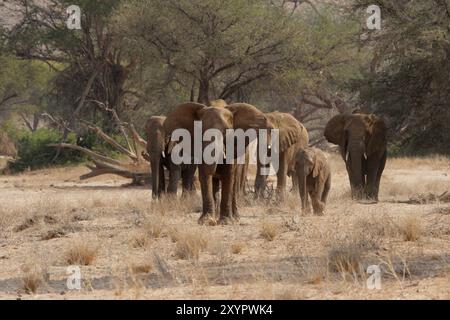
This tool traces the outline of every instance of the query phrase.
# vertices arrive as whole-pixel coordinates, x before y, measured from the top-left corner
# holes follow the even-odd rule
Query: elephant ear
[[[271,113],[267,113],[266,115],[270,122],[273,123],[274,127],[279,130],[279,147],[280,151],[284,151],[291,146],[297,143],[302,142],[306,136],[306,141],[303,141],[303,146],[306,146],[308,143],[308,135],[305,127],[294,117],[287,113],[273,112]]]
[[[166,140],[168,144],[167,153],[170,153],[177,142],[171,141],[170,137],[176,129],[184,129],[188,130],[193,138],[194,128],[194,121],[199,120],[198,115],[198,111],[207,108],[205,105],[198,103],[191,102],[178,105],[175,109],[168,114],[164,123],[164,129],[166,136]]]
[[[164,128],[167,135],[171,135],[174,130],[182,128],[188,130],[192,135],[194,126],[194,121],[198,120],[197,113],[200,110],[207,107],[205,105],[198,103],[191,102],[178,105],[175,109],[168,114],[164,123]]]
[[[241,129],[245,130],[252,129],[273,129],[270,123],[264,114],[264,113],[254,106],[244,103],[236,103],[224,107],[233,113],[233,121],[234,129]]]
[[[378,151],[382,151],[386,148],[387,140],[386,135],[387,129],[384,121],[380,118],[374,115],[370,115],[369,118],[368,133],[368,137],[366,149],[366,153],[369,155],[374,153]]]
[[[326,126],[324,131],[324,135],[327,141],[334,144],[338,145],[342,145],[344,141],[345,133],[345,126],[347,118],[347,116],[342,114],[335,116],[329,120]]]

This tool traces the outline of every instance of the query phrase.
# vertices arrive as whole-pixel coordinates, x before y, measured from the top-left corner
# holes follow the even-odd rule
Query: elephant
[[[275,112],[265,114],[269,121],[275,129],[279,129],[279,169],[277,173],[277,194],[278,200],[283,200],[285,195],[286,190],[287,176],[295,177],[295,156],[298,150],[308,145],[309,137],[307,130],[295,117],[287,113]],[[261,174],[261,165],[259,160],[257,163],[257,172],[255,180],[255,187],[256,197],[261,196],[267,182],[267,176]],[[296,189],[296,179],[293,178],[293,185]]]
[[[324,131],[324,135],[327,141],[334,144],[339,145],[342,158],[345,161],[351,187],[352,198],[357,200],[366,199],[378,202],[379,187],[382,174],[385,166],[387,154],[387,129],[384,121],[375,115],[371,114],[365,114],[358,111],[351,114],[342,114],[334,116],[327,124]]]
[[[152,194],[153,198],[160,198],[162,194],[166,192],[164,169],[165,167],[169,172],[169,185],[167,190],[168,194],[177,194],[178,183],[181,175],[182,181],[183,196],[195,190],[194,181],[194,177],[196,169],[196,165],[177,165],[172,162],[168,150],[168,139],[167,141],[164,127],[164,123],[167,117],[153,116],[149,118],[146,124],[147,140],[147,148],[148,160],[150,161],[152,176]]]
[[[213,100],[209,102],[209,106],[216,107],[226,107],[227,105],[226,101],[222,99],[215,99],[217,100]]]
[[[321,150],[311,147],[305,147],[297,152],[295,159],[295,168],[296,178],[298,181],[302,210],[305,214],[310,211],[308,200],[308,194],[311,199],[314,214],[319,215],[323,215],[331,185],[331,175],[330,168],[325,155]]]
[[[249,129],[271,129],[268,121],[263,112],[251,105],[243,103],[239,103],[228,105],[224,107],[210,107],[197,103],[187,103],[178,106],[172,113],[168,115],[164,125],[168,134],[177,129],[183,128],[190,132],[193,139],[194,133],[194,121],[201,121],[202,125],[203,133],[209,129],[217,129],[221,132],[225,134],[227,129],[241,129],[245,131]],[[198,220],[199,224],[212,223],[227,224],[239,220],[237,204],[238,183],[239,179],[236,177],[238,173],[236,161],[232,163],[229,161],[217,161],[209,164],[202,160],[199,166],[199,176],[202,198],[202,212],[201,216]],[[217,195],[221,188],[220,207],[216,211],[216,205],[219,201]],[[202,153],[209,143],[203,142]],[[225,147],[224,158],[228,154]],[[224,143],[230,138],[225,136]],[[217,211],[219,218],[216,222]],[[235,159],[239,156],[240,155],[235,155]],[[175,140],[173,144],[178,143]]]

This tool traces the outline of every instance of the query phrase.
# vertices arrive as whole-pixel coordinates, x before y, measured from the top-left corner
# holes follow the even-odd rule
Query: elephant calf
[[[314,214],[319,215],[323,215],[328,195],[331,185],[331,177],[330,168],[325,155],[322,151],[316,148],[307,147],[299,150],[296,155],[296,173],[298,180],[299,190],[303,212],[309,212],[308,193],[311,199]]]

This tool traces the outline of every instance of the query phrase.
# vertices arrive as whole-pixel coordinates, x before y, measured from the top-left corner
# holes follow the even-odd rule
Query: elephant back
[[[279,144],[280,152],[284,151],[288,148],[294,145],[298,145],[299,148],[306,146],[308,143],[309,137],[306,128],[294,117],[291,114],[279,112],[272,112],[266,114],[267,117],[272,124],[275,129],[279,129]]]
[[[225,101],[222,99],[216,99],[218,100],[214,100],[210,101],[209,106],[213,107],[217,107],[222,108],[226,107],[227,105],[226,101]]]

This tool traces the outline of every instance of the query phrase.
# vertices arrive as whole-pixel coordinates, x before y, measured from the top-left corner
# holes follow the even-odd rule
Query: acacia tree
[[[89,101],[99,101],[120,112],[124,96],[129,93],[125,88],[125,83],[136,65],[136,61],[123,56],[118,39],[119,35],[113,33],[111,29],[110,18],[115,9],[119,4],[121,0],[109,0],[105,1],[95,0],[50,0],[45,2],[33,0],[17,0],[15,12],[19,12],[20,21],[8,31],[7,44],[13,50],[18,58],[43,61],[59,72],[55,82],[54,96],[58,107],[63,106],[61,112],[64,117],[74,119],[80,115],[86,105],[96,106]],[[71,30],[67,28],[67,17],[66,8],[74,4],[81,7],[81,30]]]
[[[354,0],[355,9],[365,10],[370,3],[380,6],[382,13],[382,29],[376,32],[366,32],[361,42],[362,47],[370,53],[371,59],[363,79],[354,83],[354,87],[361,92],[361,100],[370,102],[370,109],[387,117],[390,124],[392,138],[396,143],[397,150],[415,154],[429,152],[450,153],[450,84],[449,80],[450,70],[450,3],[446,0],[425,0],[421,1],[405,0],[386,0],[380,1]]]
[[[300,34],[303,32],[297,23],[296,17],[283,7],[272,5],[269,1],[215,0],[206,1],[196,0],[145,0],[143,1],[129,1],[124,3],[117,18],[117,23],[125,34],[125,39],[128,47],[140,48],[148,61],[160,60],[164,62],[164,67],[170,79],[179,82],[183,87],[191,92],[191,100],[207,103],[212,98],[230,99],[242,88],[258,80],[270,77],[293,65],[300,60],[302,51]]]

